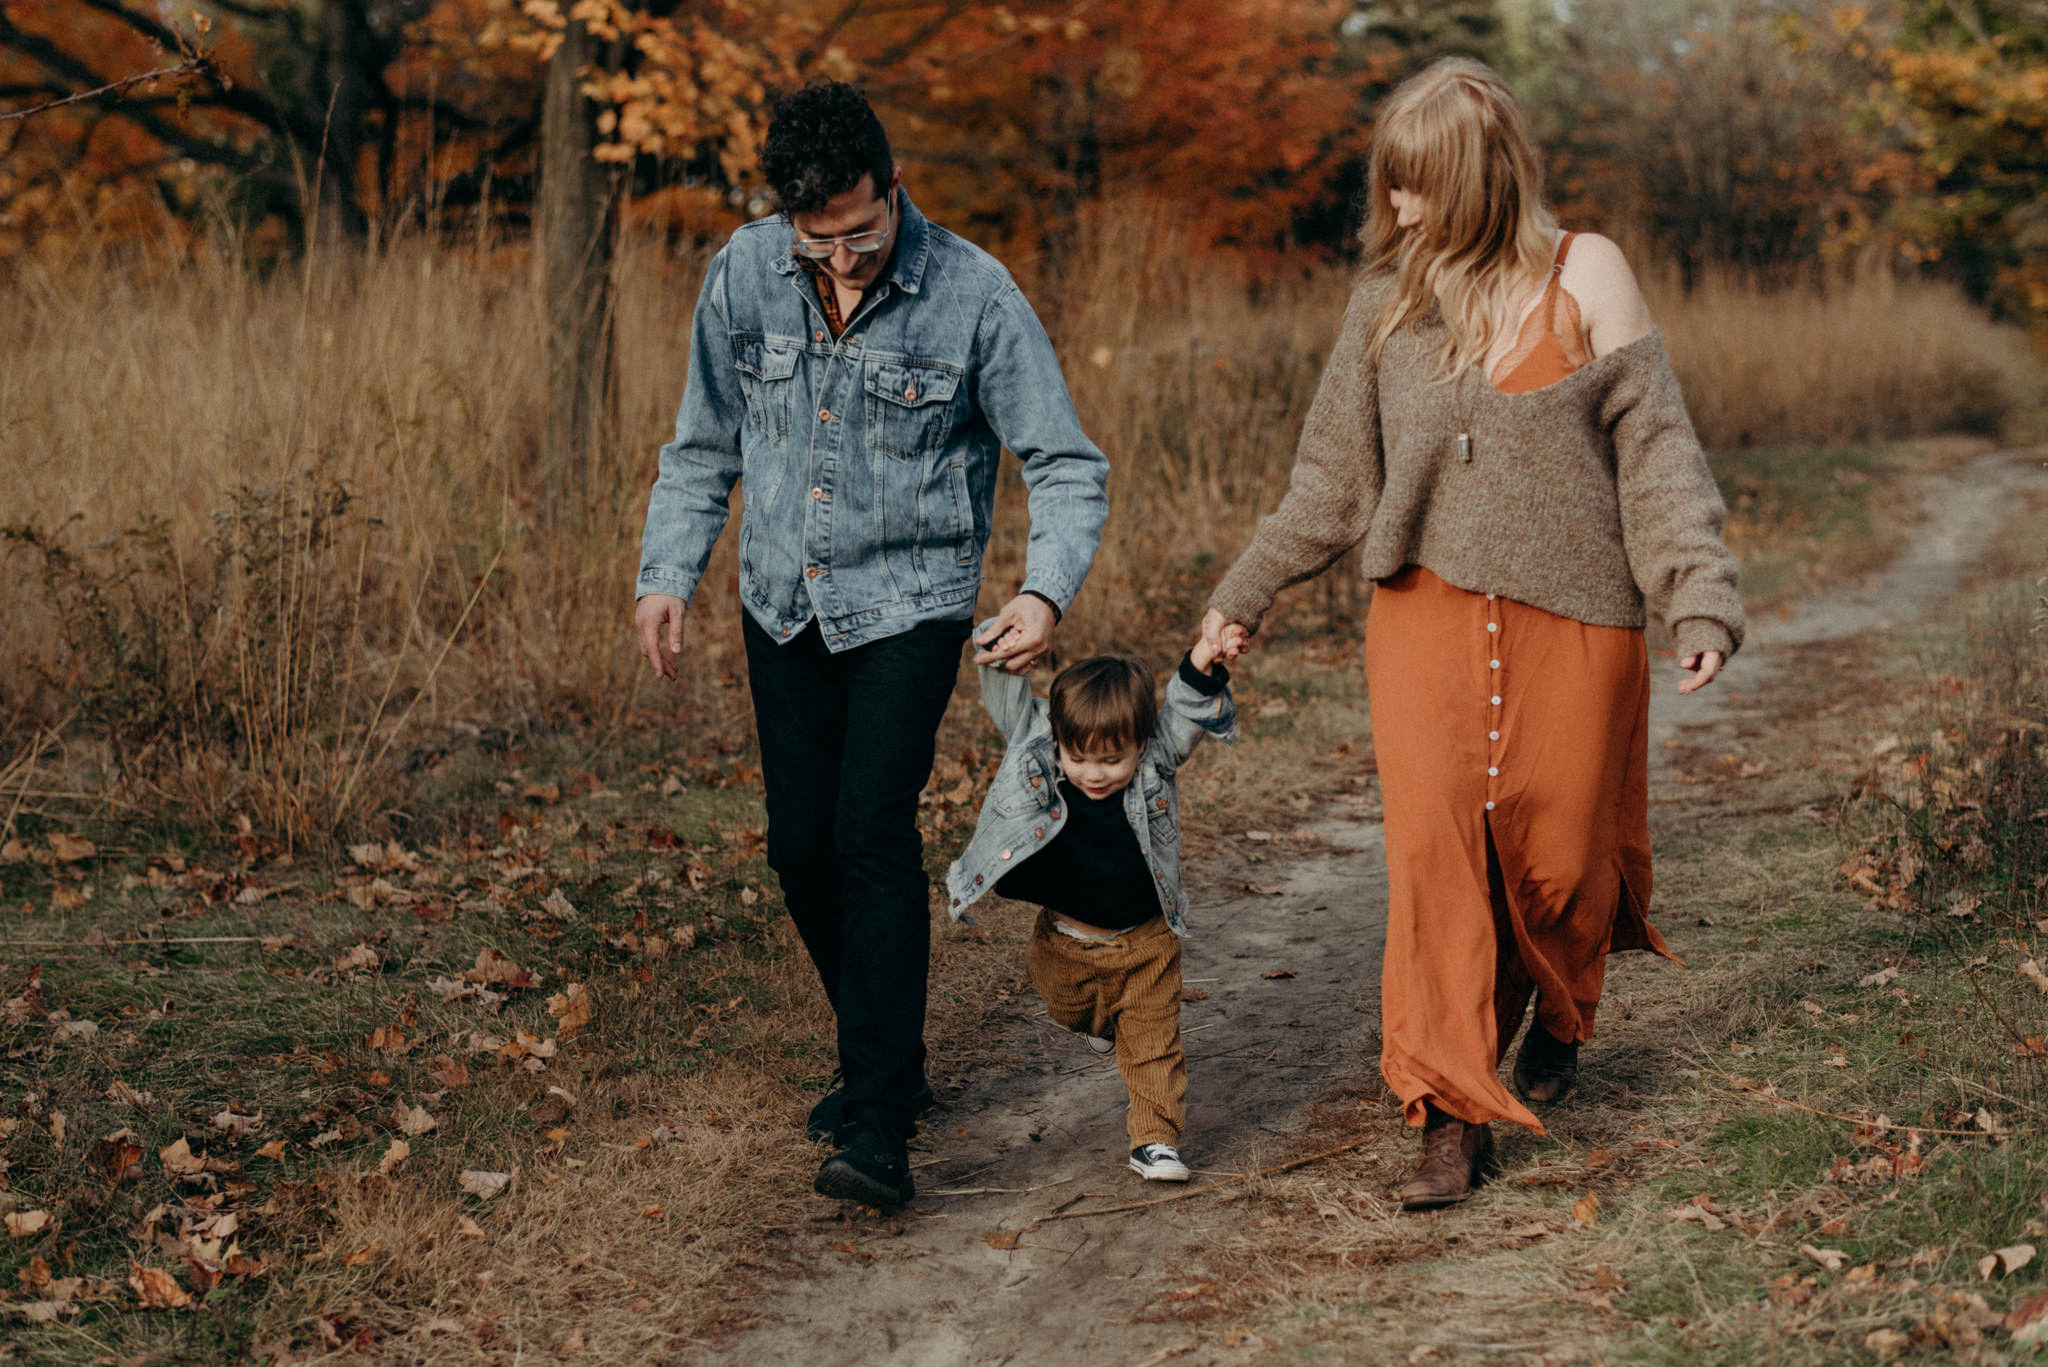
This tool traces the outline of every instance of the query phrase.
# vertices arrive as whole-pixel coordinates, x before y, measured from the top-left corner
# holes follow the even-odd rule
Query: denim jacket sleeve
[[[690,601],[730,513],[730,494],[743,469],[739,436],[745,405],[732,364],[732,345],[727,323],[725,251],[710,263],[693,316],[686,380],[673,440],[660,449],[658,471],[647,510],[636,598],[659,592]]]
[[[997,438],[1021,459],[1031,525],[1022,590],[1043,595],[1064,615],[1081,586],[1094,557],[1107,512],[1108,460],[1083,431],[1049,338],[1016,284],[1009,282],[987,304],[976,336],[978,405]]]
[[[1169,680],[1155,731],[1155,748],[1163,766],[1172,772],[1185,762],[1204,735],[1213,735],[1225,743],[1235,743],[1236,714],[1234,702],[1228,687],[1229,671],[1219,663],[1214,665],[1207,676],[1194,669],[1190,658],[1184,656],[1180,666]]]
[[[984,704],[997,728],[1008,741],[1032,716],[1032,698],[1029,678],[991,665],[983,665],[978,670]],[[991,617],[976,627],[972,639],[978,642],[995,620]]]

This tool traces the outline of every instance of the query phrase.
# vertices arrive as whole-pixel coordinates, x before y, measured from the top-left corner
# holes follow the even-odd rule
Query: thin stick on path
[[[1035,1228],[1045,1223],[1140,1210],[1207,1194],[1251,1180],[1272,1175],[1312,1164],[1359,1150],[1375,1142],[1374,1138],[1366,1138],[1346,1145],[1198,1187],[1189,1188],[1161,1197],[1083,1210],[1048,1213],[1028,1228]]]

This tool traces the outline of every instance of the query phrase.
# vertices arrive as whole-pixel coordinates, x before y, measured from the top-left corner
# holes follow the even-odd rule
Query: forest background
[[[772,210],[754,163],[774,93],[821,75],[861,81],[882,109],[921,207],[1004,257],[1047,317],[1090,426],[1123,464],[1121,517],[1081,618],[1129,636],[1198,601],[1196,585],[1274,495],[1351,266],[1373,104],[1403,76],[1449,51],[1481,55],[1511,76],[1536,116],[1560,221],[1623,240],[1658,304],[1705,441],[1722,450],[1996,428],[2028,405],[2013,337],[2048,332],[2048,8],[2030,1],[1834,6],[1800,0],[1346,3],[1342,0],[1060,0],[996,6],[955,0],[624,1],[244,0],[188,8],[101,0],[0,2],[0,288],[10,573],[43,588],[0,600],[0,729],[19,791],[91,791],[217,826],[235,816],[291,842],[352,831],[398,804],[401,723],[618,721],[642,702],[619,631],[646,488],[679,391],[687,310],[704,256],[737,223]],[[67,745],[69,778],[26,779]],[[714,625],[731,605],[709,593],[695,621]]]
[[[1175,655],[1214,579],[1285,485],[1296,435],[1348,292],[1373,109],[1399,79],[1445,53],[1477,54],[1507,73],[1535,117],[1559,221],[1619,239],[1643,280],[1730,508],[1746,595],[1758,616],[1877,568],[1910,517],[1892,491],[1945,448],[1897,445],[1934,434],[2037,439],[2048,378],[2048,4],[2037,0],[1498,0],[1019,0],[574,0],[0,0],[0,895],[11,949],[0,967],[0,1302],[82,1362],[98,1336],[186,1361],[290,1355],[440,1332],[443,1278],[520,1165],[570,1210],[565,1139],[585,1117],[670,1143],[684,1126],[705,1176],[639,1213],[692,1226],[681,1281],[722,1288],[803,1179],[771,1129],[831,1067],[764,865],[728,534],[692,610],[682,684],[658,689],[629,639],[645,497],[682,388],[690,307],[707,257],[735,225],[773,210],[753,165],[775,93],[821,75],[859,81],[879,105],[920,208],[1003,257],[1048,323],[1086,426],[1115,463],[1115,517],[1059,647]],[[1287,597],[1264,631],[1262,724],[1281,734],[1319,689],[1341,691],[1365,588],[1341,570]],[[930,852],[944,859],[999,757],[957,704],[924,813]],[[1005,468],[985,597],[1000,601],[1022,576],[1024,491]],[[1242,784],[1244,803],[1299,797],[1328,756]],[[2019,627],[2013,647],[2038,708],[2042,637]],[[2012,876],[2014,925],[2040,914],[2033,873]],[[716,1298],[661,1330],[684,1342],[713,1320]],[[601,1155],[591,1160],[633,1197],[646,1173]],[[482,1276],[466,1293],[477,1306],[525,1294]],[[958,1006],[939,1028],[972,1041],[983,1017]],[[2012,798],[2012,828],[2038,833],[2038,798]]]

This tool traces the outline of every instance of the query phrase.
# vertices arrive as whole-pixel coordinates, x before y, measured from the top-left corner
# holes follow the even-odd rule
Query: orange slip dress
[[[1585,624],[1517,602],[1455,587],[1422,566],[1410,565],[1377,585],[1368,613],[1366,659],[1373,738],[1383,793],[1390,904],[1383,976],[1383,1075],[1402,1101],[1409,1125],[1423,1124],[1426,1101],[1469,1123],[1508,1119],[1543,1133],[1542,1123],[1499,1080],[1500,1064],[1534,994],[1537,1018],[1556,1039],[1591,1039],[1608,953],[1631,948],[1669,953],[1645,917],[1652,888],[1647,816],[1648,661],[1642,630]],[[1558,283],[1573,234],[1565,234],[1543,295],[1492,378],[1503,393],[1524,393],[1556,382],[1590,360],[1575,300]]]

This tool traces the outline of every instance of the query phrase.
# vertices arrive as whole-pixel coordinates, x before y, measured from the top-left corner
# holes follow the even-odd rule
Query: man
[[[843,1084],[812,1110],[810,1132],[836,1145],[814,1181],[819,1193],[888,1207],[911,1199],[906,1143],[931,1095],[922,1071],[930,913],[916,809],[976,606],[1001,447],[1021,457],[1031,522],[1023,589],[1001,609],[974,659],[1023,673],[1040,657],[1090,567],[1106,512],[1107,461],[1082,431],[1050,344],[1031,308],[998,261],[922,217],[903,188],[882,125],[861,95],[845,84],[823,82],[781,100],[768,133],[761,166],[784,211],[740,228],[709,265],[695,312],[687,377],[674,441],[662,448],[645,527],[636,624],[641,652],[664,678],[675,677],[686,608],[727,518],[732,485],[745,476],[738,583],[768,812],[767,857],[835,1013]]]

